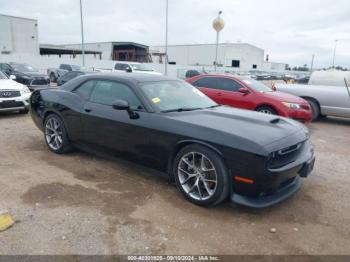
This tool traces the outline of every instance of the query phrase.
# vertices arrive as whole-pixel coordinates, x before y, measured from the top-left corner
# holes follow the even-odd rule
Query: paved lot
[[[85,153],[77,152],[61,156],[49,152],[44,143],[43,136],[31,121],[30,117],[13,114],[1,114],[0,119],[0,209],[8,209],[16,220],[16,225],[4,232],[0,232],[0,254],[153,254],[157,253],[170,254],[350,254],[350,120],[334,119],[326,119],[311,125],[313,143],[316,149],[317,161],[314,172],[305,183],[303,188],[292,198],[274,207],[263,210],[253,210],[225,203],[217,207],[208,209],[198,207],[186,202],[175,187],[162,178],[156,177],[129,164],[101,159]],[[268,232],[273,227],[278,230],[275,234]]]

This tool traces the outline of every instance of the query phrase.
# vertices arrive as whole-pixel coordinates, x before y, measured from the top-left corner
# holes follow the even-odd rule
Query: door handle
[[[89,113],[89,112],[93,111],[89,108],[84,108],[84,111]]]

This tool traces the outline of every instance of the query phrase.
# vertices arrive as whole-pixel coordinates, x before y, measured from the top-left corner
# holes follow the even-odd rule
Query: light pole
[[[165,64],[165,75],[167,75],[168,61],[168,0],[166,0],[166,24],[165,41],[165,62],[164,60]]]
[[[82,4],[82,0],[80,0],[80,10],[81,26],[81,36],[82,46],[81,44],[82,48],[82,64],[84,68],[85,66],[85,57],[84,42],[84,38],[83,21]]]
[[[222,13],[222,11],[219,11],[218,16],[218,17],[214,19],[213,23],[213,27],[216,32],[217,32],[216,41],[215,61],[214,67],[216,72],[217,69],[218,51],[219,39],[219,35],[220,31],[224,28],[224,22],[222,18],[220,16]]]
[[[310,69],[310,73],[312,73],[314,61],[315,56],[313,53],[312,57]]]
[[[334,50],[333,55],[333,70],[335,67],[335,61],[336,51],[338,40],[335,40]]]

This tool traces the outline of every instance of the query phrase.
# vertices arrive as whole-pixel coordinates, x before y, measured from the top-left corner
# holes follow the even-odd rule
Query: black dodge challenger
[[[50,150],[59,154],[67,152],[73,148],[87,149],[123,158],[159,171],[169,176],[188,200],[201,206],[213,206],[229,198],[232,202],[252,207],[265,207],[278,203],[295,193],[302,186],[302,180],[312,171],[315,159],[313,149],[309,141],[309,129],[295,121],[276,116],[222,106],[218,105],[194,87],[183,81],[162,76],[139,74],[88,74],[74,79],[57,89],[43,89],[35,91],[30,98],[31,114],[36,125],[43,131],[45,140]]]

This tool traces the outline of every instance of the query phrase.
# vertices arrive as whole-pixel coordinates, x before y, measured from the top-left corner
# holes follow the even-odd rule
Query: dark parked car
[[[96,73],[98,71],[70,71],[60,76],[57,80],[57,84],[58,86],[62,85],[71,80],[81,75]]]
[[[201,75],[201,73],[199,71],[195,70],[190,70],[186,71],[185,77],[187,78],[191,78],[195,76]]]
[[[16,77],[14,80],[29,87],[29,89],[33,90],[36,88],[35,87],[48,85],[50,83],[49,79],[46,75],[39,72],[38,70],[31,66],[27,64],[15,63],[3,63],[1,64],[0,64],[3,69],[4,66],[4,72],[8,75],[13,75]]]
[[[31,114],[36,125],[43,131],[45,140],[50,150],[59,154],[67,152],[74,147],[87,150],[94,150],[115,156],[119,156],[162,172],[175,182],[179,189],[188,200],[196,204],[206,206],[218,204],[228,198],[233,202],[252,207],[266,207],[281,201],[296,192],[302,186],[302,177],[307,177],[313,168],[314,160],[313,149],[309,141],[309,132],[305,126],[294,121],[276,116],[257,113],[218,105],[194,87],[183,81],[160,76],[133,73],[135,74],[96,74],[81,76],[56,89],[44,89],[35,91],[30,98]]]

